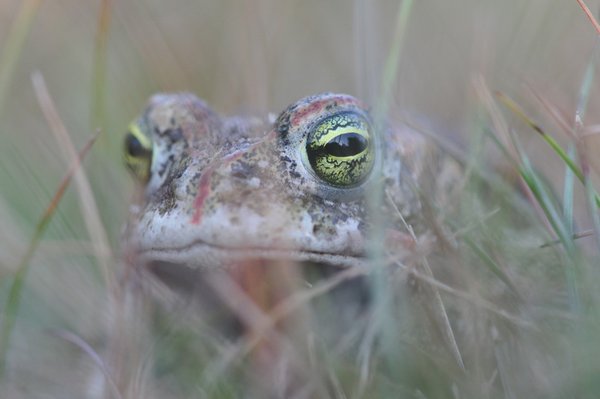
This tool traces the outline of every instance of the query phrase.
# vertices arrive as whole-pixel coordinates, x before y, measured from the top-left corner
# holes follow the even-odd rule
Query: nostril
[[[312,230],[313,234],[316,235],[321,229],[321,225],[319,224],[314,224]]]
[[[236,170],[232,170],[231,176],[239,179],[244,180],[249,177],[248,173],[244,170],[238,169]]]
[[[256,167],[248,163],[241,160],[239,160],[231,164],[231,176],[244,180],[248,180],[252,177],[256,176],[257,172]]]
[[[162,135],[166,137],[170,140],[171,143],[174,143],[184,139],[183,130],[179,127],[175,128],[169,128],[163,131]],[[171,124],[175,124],[175,120],[171,120]]]

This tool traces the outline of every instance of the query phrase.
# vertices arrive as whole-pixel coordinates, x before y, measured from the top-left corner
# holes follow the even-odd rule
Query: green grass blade
[[[30,262],[41,239],[58,206],[76,171],[98,137],[97,133],[87,142],[71,165],[48,206],[39,221],[37,225],[32,238],[25,253],[17,267],[17,271],[9,291],[6,307],[2,314],[2,326],[0,340],[0,378],[4,376],[6,364],[6,358],[10,342],[10,338],[14,329],[18,312],[22,290],[29,267]]]
[[[593,224],[595,234],[593,234],[596,241],[597,248],[600,250],[600,217],[598,209],[593,207],[594,200],[598,198],[596,194],[595,190],[592,184],[591,179],[587,174],[584,184],[586,191],[586,195],[588,200],[588,204],[592,205],[589,210],[590,215],[592,220],[592,226]]]
[[[566,165],[565,170],[565,177],[563,187],[563,212],[565,223],[570,235],[571,239],[575,240],[576,236],[574,232],[575,225],[574,212],[574,182],[575,184],[574,174],[570,168]],[[565,266],[565,275],[567,283],[567,292],[570,309],[574,312],[578,312],[580,308],[579,291],[579,286],[577,280],[576,270],[573,266],[575,262],[568,262]],[[575,146],[570,143],[568,150],[568,154],[570,158],[575,158]]]
[[[573,249],[572,237],[552,199],[552,197],[549,193],[542,180],[536,174],[527,158],[525,158],[519,170],[520,175],[531,190],[548,219],[554,231],[563,245],[569,253],[572,253]]]
[[[588,7],[583,0],[577,0],[578,3],[586,15],[598,34],[600,35],[600,25],[597,21]]]
[[[583,184],[583,173],[562,147],[549,135],[545,133],[543,129],[527,115],[521,107],[513,100],[502,92],[496,92],[497,98],[509,109],[520,118],[535,131],[540,134],[547,143],[559,156],[572,171]]]
[[[94,130],[103,127],[105,120],[106,93],[107,53],[107,49],[111,14],[112,4],[112,0],[103,0],[101,4],[95,40],[92,79],[92,129]]]
[[[542,136],[543,138],[565,163],[568,168],[572,171],[579,180],[583,183],[583,173],[580,169],[575,163],[568,155],[566,151],[549,135],[544,133]]]
[[[395,83],[406,31],[413,4],[413,0],[404,0],[399,7],[396,22],[392,44],[385,65],[379,98],[376,106],[375,121],[380,123],[387,113]]]
[[[393,310],[391,305],[392,301],[392,294],[382,258],[384,251],[384,232],[382,228],[374,228],[368,239],[368,253],[374,267],[374,272],[370,277],[370,283],[374,294],[373,318],[374,328],[378,335],[382,334],[382,345],[389,349],[385,352],[388,356],[386,360],[393,364],[398,350],[396,337],[389,332],[394,329],[384,325],[390,321],[389,315]],[[391,101],[406,32],[414,0],[405,0],[399,5],[395,23],[394,33],[389,51],[386,60],[380,88],[375,106],[374,115],[375,129],[380,129],[385,125],[385,121]],[[384,226],[384,215],[380,210],[383,199],[382,195],[383,191],[382,181],[378,179],[367,197],[368,207],[373,217],[373,226]]]
[[[497,96],[502,103],[514,113],[521,118],[524,122],[541,135],[544,140],[557,154],[566,165],[574,174],[581,183],[585,184],[584,174],[574,161],[553,137],[549,135],[523,111],[521,107],[509,97],[500,92],[496,92]],[[600,196],[596,193],[594,193],[594,201],[600,209]]]
[[[582,125],[587,107],[595,75],[595,70],[597,62],[600,41],[597,39],[595,44],[593,53],[589,63],[588,63],[580,89],[576,112],[575,128],[576,133],[582,133],[578,130],[583,127]]]
[[[512,157],[517,166],[520,175],[532,196],[531,201],[535,201],[537,205],[541,210],[551,232],[554,236],[558,237],[558,243],[561,243],[566,253],[564,271],[567,283],[567,289],[570,307],[574,311],[578,311],[580,307],[579,283],[577,277],[577,266],[579,259],[574,241],[574,236],[572,232],[572,217],[566,219],[565,214],[561,215],[556,201],[544,182],[535,171],[516,137],[512,136],[512,142],[518,155]],[[532,122],[515,102],[501,93],[496,93],[500,100],[510,109],[520,117],[530,126],[544,137],[548,137],[538,125]],[[583,177],[583,174],[573,162],[565,162],[566,168],[572,172],[574,176]],[[496,137],[492,135],[496,143],[505,154],[509,152]],[[567,197],[572,189],[566,187]],[[565,156],[562,159],[571,160],[571,157]],[[546,141],[550,144],[555,142],[554,140]],[[567,155],[564,151],[558,152]]]
[[[575,118],[575,131],[580,157],[580,162],[583,173],[583,182],[585,189],[590,214],[595,232],[594,236],[597,247],[600,251],[600,219],[598,214],[598,210],[593,207],[594,202],[598,208],[598,197],[592,184],[589,174],[589,155],[582,136],[584,129],[584,119],[589,100],[591,90],[595,76],[596,63],[600,53],[600,40],[597,35],[591,58],[587,66],[580,88]],[[592,14],[588,14],[591,21],[597,25],[597,23]],[[589,9],[580,3],[586,12],[589,13]]]
[[[574,174],[571,169],[567,166],[565,169],[565,177],[563,187],[563,213],[572,237],[574,230],[574,188]],[[575,158],[575,147],[571,144],[568,149],[568,154],[570,158]]]

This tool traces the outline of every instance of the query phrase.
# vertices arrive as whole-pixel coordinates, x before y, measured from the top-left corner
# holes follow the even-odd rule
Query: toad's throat
[[[287,267],[279,261],[272,261],[261,259],[249,259],[238,264],[236,268],[212,272],[165,261],[150,261],[144,270],[148,271],[153,278],[159,280],[169,293],[175,294],[175,298],[186,298],[178,304],[182,306],[190,306],[212,326],[228,337],[239,339],[241,335],[253,331],[257,326],[256,321],[271,316],[276,320],[282,321],[288,316],[294,317],[294,310],[313,304],[327,314],[327,309],[333,312],[339,312],[338,308],[328,308],[334,304],[344,304],[344,313],[350,314],[353,324],[372,302],[371,285],[366,277],[366,271],[354,268],[344,269],[330,264],[314,262],[302,262],[294,263],[293,267]],[[284,313],[278,313],[278,309],[289,309]]]

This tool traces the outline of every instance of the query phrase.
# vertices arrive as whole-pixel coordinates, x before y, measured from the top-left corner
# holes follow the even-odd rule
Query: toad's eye
[[[135,176],[138,179],[145,184],[149,180],[152,157],[152,141],[142,131],[136,124],[132,124],[125,138],[124,145],[124,153],[125,163]]]
[[[352,187],[360,184],[367,178],[374,164],[374,148],[368,122],[362,115],[354,112],[343,112],[326,118],[319,122],[309,134],[306,143],[306,158],[315,174],[325,182],[338,187]]]

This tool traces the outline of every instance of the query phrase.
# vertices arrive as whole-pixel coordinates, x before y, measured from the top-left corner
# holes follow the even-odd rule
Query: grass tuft
[[[599,197],[594,185],[595,171],[592,121],[598,53],[598,37],[591,57],[577,62],[584,45],[572,46],[580,24],[565,23],[569,8],[581,23],[582,14],[571,3],[557,7],[528,2],[434,2],[356,0],[351,7],[341,1],[288,5],[266,0],[240,7],[223,2],[130,3],[101,0],[94,7],[82,2],[68,9],[57,2],[47,4],[36,42],[25,44],[42,1],[28,0],[19,5],[19,13],[8,33],[0,60],[0,113],[7,101],[24,112],[0,119],[2,131],[16,132],[0,157],[0,267],[18,264],[14,274],[3,270],[0,291],[4,297],[0,342],[1,384],[27,387],[41,379],[38,396],[82,396],[80,361],[96,371],[96,383],[104,378],[105,395],[113,397],[223,398],[260,397],[286,378],[286,369],[299,373],[298,397],[343,398],[445,398],[598,397],[600,306],[598,262],[600,240],[579,240],[600,230]],[[451,194],[444,202],[416,183],[400,194],[418,197],[420,210],[407,212],[379,180],[369,199],[370,212],[376,216],[369,243],[370,260],[317,278],[297,276],[283,265],[274,272],[250,270],[244,281],[253,288],[246,293],[238,281],[213,273],[204,280],[223,305],[222,314],[199,314],[192,294],[181,303],[161,285],[137,275],[131,248],[119,248],[128,180],[114,153],[98,162],[100,182],[79,172],[97,134],[76,153],[72,143],[93,124],[119,137],[141,102],[158,87],[162,90],[195,90],[222,114],[245,115],[267,106],[275,112],[295,98],[325,90],[370,94],[377,128],[394,124],[396,102],[426,116],[407,128],[424,132],[427,141],[449,151],[415,154],[412,141],[402,142],[402,155],[395,162],[410,173],[414,155],[444,183],[432,189]],[[43,191],[55,192],[27,242],[25,254],[7,262],[3,215],[4,199],[36,198]],[[79,302],[59,295],[91,270],[69,265],[98,264],[104,280],[92,272],[98,293],[83,292]],[[350,318],[346,331],[335,330],[360,290],[350,283],[365,281],[372,310]],[[13,90],[15,73],[22,64],[25,72],[42,68],[54,95],[52,99],[41,73],[32,74],[38,109],[29,89]],[[536,80],[524,88],[542,115],[533,114],[512,87],[515,68]],[[234,313],[245,332],[233,337],[220,335],[219,321]],[[61,61],[47,60],[57,37],[74,39],[61,49]],[[39,343],[28,335],[59,337],[67,349],[50,355],[56,341]],[[57,190],[51,184],[52,167],[63,168],[66,159],[70,165]],[[58,369],[57,358],[69,365],[59,379],[43,379]],[[457,181],[440,179],[457,164],[463,168]],[[599,34],[598,23],[582,0],[577,1]],[[285,298],[267,298],[271,284],[287,294]],[[563,105],[566,93],[578,93],[576,105]],[[461,140],[450,135],[457,130],[471,147],[459,151]],[[331,341],[322,340],[319,334],[330,327],[335,334]],[[564,96],[557,99],[544,89],[549,83]],[[57,143],[63,155],[52,154],[46,140]],[[546,158],[559,164],[558,172],[545,167]],[[69,270],[37,266],[38,257],[44,266],[59,263]],[[587,61],[587,69],[581,80],[574,76]],[[74,178],[76,186],[72,198],[66,189]],[[353,61],[358,76],[350,79]],[[90,65],[78,59],[90,54]],[[54,138],[44,135],[49,126]]]
[[[80,167],[81,163],[97,139],[97,134],[89,139],[72,163],[59,185],[52,199],[40,219],[34,231],[34,234],[29,243],[26,251],[18,264],[15,275],[9,289],[7,302],[2,315],[2,327],[0,339],[0,378],[3,378],[6,367],[6,359],[10,344],[11,335],[12,335],[19,310],[20,301],[23,288],[31,260],[50,222],[72,179],[76,172]]]

